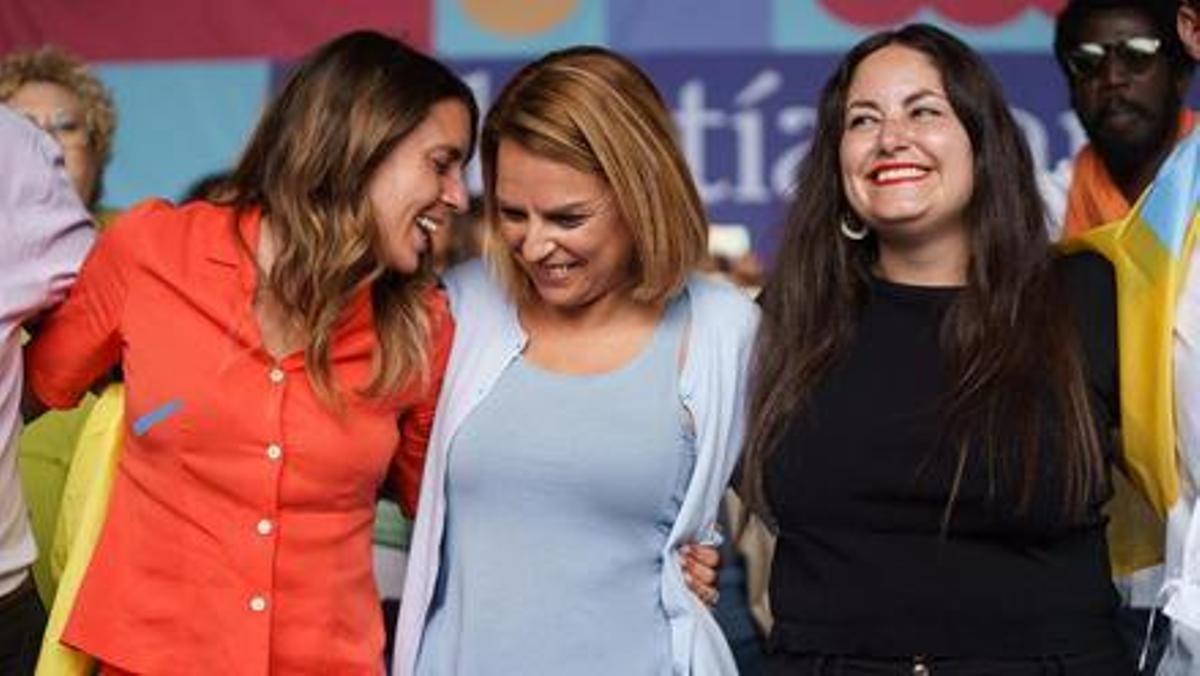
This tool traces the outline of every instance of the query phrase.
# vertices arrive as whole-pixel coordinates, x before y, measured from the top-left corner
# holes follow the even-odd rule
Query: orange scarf
[[[1064,240],[1078,236],[1089,230],[1125,217],[1133,207],[1112,180],[1107,169],[1092,145],[1088,143],[1076,159],[1070,186],[1062,236]],[[1178,140],[1190,133],[1195,123],[1195,113],[1188,109],[1183,109],[1180,114],[1180,120]]]

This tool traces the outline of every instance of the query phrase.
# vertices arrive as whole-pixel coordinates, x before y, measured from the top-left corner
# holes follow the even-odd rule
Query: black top
[[[1104,486],[1083,519],[1064,520],[1061,490],[1041,490],[1023,514],[1003,481],[990,481],[982,463],[968,464],[948,530],[941,528],[957,457],[938,436],[942,418],[938,409],[949,383],[938,339],[941,318],[959,290],[906,286],[875,280],[852,344],[814,390],[807,410],[793,418],[766,469],[766,491],[780,530],[770,589],[775,621],[772,642],[785,651],[872,656],[1018,657],[1093,651],[1099,646],[1118,645],[1113,616],[1117,601],[1111,582],[1101,506],[1110,491]],[[1084,348],[1085,368],[1099,429],[1110,430],[1118,418],[1115,292],[1111,265],[1096,254],[1078,254],[1058,262]],[[1105,431],[1099,436],[1111,458],[1111,436]],[[1043,467],[1039,485],[1057,485]],[[1056,430],[1048,429],[1041,438],[1049,444]]]

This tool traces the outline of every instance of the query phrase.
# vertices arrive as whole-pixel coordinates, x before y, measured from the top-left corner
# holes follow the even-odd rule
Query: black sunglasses
[[[1095,76],[1101,69],[1107,57],[1113,55],[1130,74],[1142,74],[1150,68],[1162,48],[1163,42],[1157,38],[1138,36],[1110,43],[1084,42],[1078,44],[1067,52],[1065,60],[1069,70],[1077,78],[1090,78]]]

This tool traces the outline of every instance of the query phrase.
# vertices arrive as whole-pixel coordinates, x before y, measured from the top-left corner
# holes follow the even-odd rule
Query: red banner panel
[[[220,58],[295,58],[335,35],[356,28],[371,28],[402,37],[418,48],[430,48],[431,0],[3,0],[0,4],[0,53],[54,43],[92,61]]]

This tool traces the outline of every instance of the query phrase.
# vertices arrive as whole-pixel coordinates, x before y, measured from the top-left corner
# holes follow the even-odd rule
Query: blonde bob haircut
[[[490,227],[485,253],[492,267],[517,301],[529,301],[537,293],[498,233],[498,207],[496,197],[498,148],[505,139],[536,155],[603,178],[614,195],[616,209],[631,233],[635,250],[633,300],[654,304],[675,295],[706,253],[708,222],[685,160],[676,143],[672,118],[654,84],[636,65],[616,53],[599,47],[577,47],[553,52],[521,69],[506,85],[486,117],[480,147],[484,184],[485,217]]]

